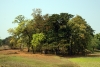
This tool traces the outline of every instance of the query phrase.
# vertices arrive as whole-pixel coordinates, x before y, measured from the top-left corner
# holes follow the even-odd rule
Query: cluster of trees
[[[33,9],[33,13],[31,14],[33,18],[34,19],[26,19],[25,16],[21,15],[17,16],[13,22],[13,23],[17,23],[19,25],[15,28],[12,28],[8,29],[8,31],[12,36],[9,37],[9,41],[11,49],[12,48],[21,48],[19,49],[23,50],[23,46],[26,46],[28,48],[28,52],[33,51],[33,53],[40,52],[48,53],[63,54],[70,54],[68,55],[81,54],[79,53],[84,54],[86,50],[86,49],[90,49],[90,47],[94,49],[96,46],[98,42],[99,45],[99,39],[100,34],[94,35],[94,31],[88,23],[80,16],[79,15],[75,16],[71,14],[67,13],[54,14],[50,15],[48,14],[42,15],[42,13],[41,9]],[[100,48],[100,45],[99,46]]]
[[[0,47],[2,44],[2,39],[0,39]]]

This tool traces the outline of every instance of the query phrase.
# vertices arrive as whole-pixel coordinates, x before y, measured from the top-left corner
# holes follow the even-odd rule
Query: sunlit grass
[[[13,51],[7,50],[3,50],[1,51],[0,52],[0,67],[100,67],[100,57],[63,57],[52,55],[38,54],[25,53],[18,51],[14,50],[16,51],[11,50]],[[97,53],[95,54],[99,56],[99,53]]]
[[[69,59],[62,58],[55,56],[54,57],[56,61],[57,59],[57,62],[54,62],[54,59],[52,58],[48,60],[49,59],[42,59],[32,58],[24,57],[16,56],[4,55],[0,55],[0,66],[7,67],[77,67],[77,65],[75,65],[68,60]]]
[[[81,67],[100,67],[100,57],[78,57],[76,58],[72,58],[68,59],[75,63],[79,65]]]

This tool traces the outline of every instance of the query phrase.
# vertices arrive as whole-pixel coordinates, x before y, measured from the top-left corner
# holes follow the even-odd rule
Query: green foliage
[[[95,47],[100,50],[100,33],[96,34],[94,35],[96,36],[94,36],[96,40],[96,46]]]
[[[33,38],[31,42],[31,44],[35,47],[37,47],[38,44],[39,46],[41,42],[45,39],[45,35],[42,33],[35,33],[37,34],[33,34],[32,38],[33,36]]]
[[[87,48],[90,43],[91,39],[92,36],[93,38],[93,32],[94,32],[90,25],[87,24],[87,23],[82,17],[77,15],[77,16],[71,19],[68,24],[69,24],[70,30],[71,30],[70,33],[70,48],[72,49],[71,52],[73,53],[77,53],[81,52],[84,53],[84,50],[87,49]]]
[[[32,47],[34,51],[36,51],[36,47],[37,48],[43,44],[40,43],[43,42],[44,38],[45,40],[45,35],[42,33],[36,33],[35,35],[34,33],[32,37],[34,38],[31,40],[31,43],[33,47]],[[39,49],[40,49],[41,48],[39,48]],[[37,46],[38,46],[38,47],[37,47]]]
[[[11,28],[7,30],[9,34],[14,36],[16,34],[15,29]]]
[[[2,44],[2,39],[0,39],[0,47]]]
[[[91,47],[93,52],[95,48],[96,49],[99,43],[99,41],[96,37],[95,35],[92,39],[91,37],[91,42],[89,46],[90,46],[90,49]]]
[[[25,17],[22,15],[18,15],[12,23],[20,23],[24,21]]]
[[[63,51],[59,49],[63,49],[67,51],[65,52],[69,54],[73,55],[71,54],[76,54],[82,52],[80,53],[84,53],[84,50],[89,48],[87,47],[90,46],[90,43],[93,48],[96,41],[95,39],[92,41],[91,41],[93,37],[94,30],[91,27],[82,17],[78,15],[74,17],[74,15],[67,13],[54,14],[50,15],[48,14],[42,15],[42,10],[40,9],[33,9],[33,10],[32,14],[31,14],[33,18],[29,20],[30,19],[27,19],[22,15],[17,16],[13,22],[14,23],[18,23],[18,25],[15,29],[11,28],[7,31],[15,38],[15,44],[16,42],[17,44],[21,42],[22,44],[23,42],[27,44],[28,50],[29,52],[31,47],[32,49],[34,46],[36,50],[37,49],[39,49],[35,47],[39,47],[40,47],[40,51],[43,47],[47,47],[52,45],[55,46],[50,48],[53,49],[54,49],[54,51],[59,52],[57,53],[62,53],[59,51]],[[11,44],[12,42],[13,44],[14,40],[11,40]],[[40,44],[42,44],[46,46],[40,46]],[[22,38],[22,40],[19,39]],[[99,36],[98,38],[100,39]],[[47,45],[45,45],[46,43]],[[55,49],[54,48],[55,47],[56,47]],[[95,46],[96,48],[96,45]]]

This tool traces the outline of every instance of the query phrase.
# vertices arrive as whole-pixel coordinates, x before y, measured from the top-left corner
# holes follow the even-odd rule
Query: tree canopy
[[[67,13],[53,14],[49,15],[49,14],[42,15],[42,10],[40,9],[33,9],[33,10],[32,14],[31,14],[33,18],[31,19],[26,19],[25,16],[21,15],[17,16],[14,20],[13,23],[17,23],[19,25],[15,28],[12,28],[8,29],[8,31],[12,36],[13,37],[10,41],[10,43],[16,43],[16,45],[19,43],[24,43],[24,44],[26,43],[28,48],[28,52],[32,49],[32,50],[36,49],[37,51],[41,50],[39,51],[45,50],[46,53],[50,53],[63,54],[68,53],[66,54],[72,55],[82,53],[82,54],[86,51],[84,50],[89,48],[87,47],[91,44],[91,40],[92,41],[96,40],[91,38],[94,38],[94,31],[91,26],[87,23],[85,19],[78,15],[75,16],[71,14]],[[92,46],[95,46],[97,39],[93,44]],[[96,35],[98,39],[100,39],[98,35]],[[43,48],[45,49],[42,49]]]

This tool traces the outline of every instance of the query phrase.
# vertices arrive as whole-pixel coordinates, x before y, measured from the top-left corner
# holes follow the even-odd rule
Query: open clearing
[[[100,67],[100,57],[99,56],[97,57],[66,57],[66,58],[53,55],[38,54],[34,54],[26,52],[27,51],[23,52],[22,52],[18,50],[1,50],[0,53],[0,66],[3,67]]]

